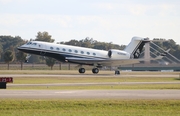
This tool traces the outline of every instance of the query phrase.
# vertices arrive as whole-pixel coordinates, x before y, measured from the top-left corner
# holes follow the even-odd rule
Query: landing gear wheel
[[[92,73],[97,74],[99,71],[99,69],[97,68],[93,68],[92,71]]]
[[[118,70],[116,70],[115,73],[115,75],[120,75],[120,71]]]
[[[85,73],[85,69],[84,68],[80,68],[79,71],[79,73]]]

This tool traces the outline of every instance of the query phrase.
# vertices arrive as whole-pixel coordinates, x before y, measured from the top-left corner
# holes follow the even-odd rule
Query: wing
[[[108,58],[104,59],[98,58],[92,58],[94,59],[90,58],[84,58],[70,57],[66,57],[66,60],[69,62],[81,64],[87,64],[92,65],[96,64],[104,66],[116,66],[128,64],[135,64],[141,62],[137,59],[112,59]]]
[[[81,64],[92,64],[104,61],[106,61],[106,59],[96,58],[84,58],[70,57],[66,57],[66,60],[69,62]]]
[[[69,62],[80,64],[95,65],[93,64],[104,66],[118,66],[122,65],[135,64],[142,62],[140,61],[145,61],[145,60],[144,58],[140,59],[118,59],[104,58],[105,59],[99,58],[84,58],[70,57],[66,57],[66,60]],[[161,59],[165,56],[160,55],[160,56],[155,57],[157,58],[152,58],[149,60],[156,60]]]

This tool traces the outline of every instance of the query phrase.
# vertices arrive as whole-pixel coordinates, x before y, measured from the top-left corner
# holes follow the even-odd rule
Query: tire
[[[97,68],[93,68],[92,71],[92,73],[97,74],[99,71],[99,69]]]
[[[79,73],[85,73],[85,69],[84,68],[80,68],[79,71]]]

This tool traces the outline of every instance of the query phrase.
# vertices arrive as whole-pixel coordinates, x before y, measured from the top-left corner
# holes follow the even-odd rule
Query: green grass
[[[179,116],[180,114],[180,101],[178,100],[125,100],[105,100],[101,99],[103,100],[0,100],[0,115],[3,116]]]

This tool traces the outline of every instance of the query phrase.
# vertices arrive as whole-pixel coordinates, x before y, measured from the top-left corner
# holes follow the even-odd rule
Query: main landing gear
[[[97,74],[99,71],[99,69],[97,68],[93,68],[92,71],[92,73]]]
[[[79,68],[79,73],[85,73],[85,69],[83,68]]]
[[[120,71],[119,70],[115,70],[115,75],[120,75]]]
[[[97,68],[93,68],[92,71],[92,73],[97,74],[99,71],[99,69]],[[83,68],[79,68],[79,73],[85,73],[85,69]]]
[[[99,69],[97,68],[93,68],[92,71],[93,74],[98,74],[99,73]],[[85,68],[79,68],[79,73],[83,74],[84,72],[85,74]],[[115,75],[120,75],[120,71],[119,70],[115,70]]]

